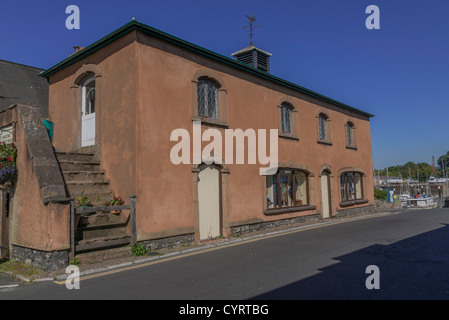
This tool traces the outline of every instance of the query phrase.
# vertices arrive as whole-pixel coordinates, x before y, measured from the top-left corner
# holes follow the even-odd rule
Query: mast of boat
[[[419,167],[417,164],[417,183],[418,181],[417,189],[417,193],[419,193]]]
[[[387,178],[387,186],[389,189],[389,181],[388,168],[386,170],[387,175],[386,180]]]

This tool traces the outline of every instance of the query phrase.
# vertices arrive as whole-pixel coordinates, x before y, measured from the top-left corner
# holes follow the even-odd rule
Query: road
[[[449,299],[449,209],[434,209],[420,210],[414,209],[379,216],[329,224],[240,243],[207,251],[183,255],[149,264],[89,276],[80,280],[80,289],[68,290],[64,284],[51,281],[20,285],[4,292],[0,291],[0,299],[65,299],[69,300],[88,299],[222,300],[339,299]],[[379,284],[379,288],[367,289],[366,282]],[[367,272],[367,266],[376,266],[379,272]]]

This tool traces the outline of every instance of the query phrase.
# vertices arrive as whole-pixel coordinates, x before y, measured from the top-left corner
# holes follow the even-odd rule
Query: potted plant
[[[108,205],[111,206],[119,206],[124,204],[124,203],[123,199],[119,196],[113,196],[113,198],[109,201]],[[121,210],[111,210],[110,213],[116,214],[120,214]]]
[[[93,207],[92,202],[89,197],[85,194],[84,190],[82,190],[80,195],[75,199],[78,208],[87,207]],[[90,215],[90,213],[81,213],[81,215]]]

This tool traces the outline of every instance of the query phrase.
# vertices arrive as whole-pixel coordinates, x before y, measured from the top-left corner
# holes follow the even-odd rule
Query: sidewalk
[[[378,208],[377,213],[356,215],[349,217],[326,219],[318,222],[310,223],[302,223],[294,226],[274,228],[268,231],[267,230],[252,232],[235,237],[223,238],[197,243],[190,243],[167,248],[159,249],[150,251],[147,255],[138,257],[134,256],[130,256],[131,250],[130,246],[105,250],[101,252],[91,253],[91,257],[83,261],[83,255],[78,255],[81,262],[78,266],[80,270],[81,276],[101,272],[112,270],[169,258],[181,255],[204,251],[219,247],[223,247],[236,245],[251,241],[256,241],[261,239],[279,236],[290,233],[334,224],[382,216],[389,214],[395,214],[403,211],[403,209],[394,207],[392,208]],[[29,267],[36,270],[17,270],[2,271],[0,267],[0,273],[20,280],[27,283],[46,281],[64,280],[67,276],[64,269],[53,272],[45,272]]]

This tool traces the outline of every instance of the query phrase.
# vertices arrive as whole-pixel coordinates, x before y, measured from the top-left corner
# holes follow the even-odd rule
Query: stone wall
[[[274,228],[283,227],[290,227],[302,223],[310,223],[317,222],[321,220],[320,214],[314,214],[316,215],[311,215],[291,218],[267,222],[263,222],[252,224],[236,226],[231,226],[231,235],[239,235],[252,232],[258,231],[269,230]]]
[[[194,234],[188,234],[184,235],[170,237],[157,239],[146,241],[141,242],[146,246],[147,250],[153,250],[165,248],[180,245],[184,243],[189,243],[194,242]]]
[[[338,210],[336,216],[337,218],[348,217],[352,216],[357,215],[371,214],[376,212],[376,208],[373,204],[369,206],[359,207],[345,209],[343,210]]]
[[[67,267],[68,263],[68,251],[44,251],[23,247],[15,245],[12,245],[11,258],[12,260],[19,261],[28,265],[47,271],[56,271],[61,269]]]

